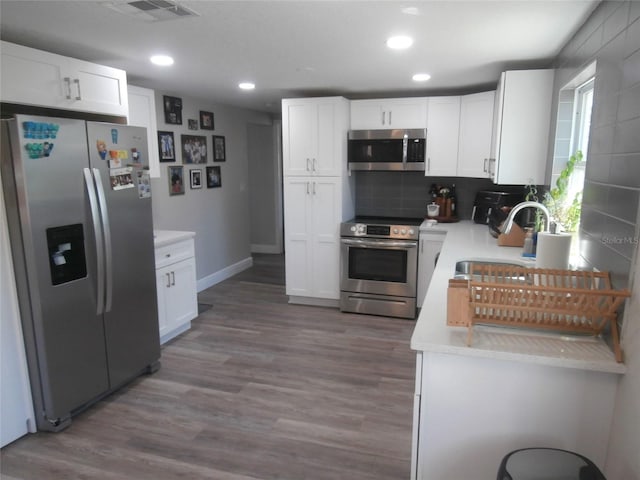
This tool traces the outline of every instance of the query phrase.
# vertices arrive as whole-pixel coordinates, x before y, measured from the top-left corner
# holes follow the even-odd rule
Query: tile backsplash
[[[360,215],[419,218],[426,216],[426,206],[429,201],[429,192],[431,184],[450,185],[455,184],[458,202],[458,218],[470,220],[476,193],[481,190],[497,190],[502,191],[524,193],[524,186],[513,186],[495,185],[490,179],[454,177],[435,177],[425,176],[423,172],[399,172],[358,171],[351,173],[355,176],[356,194],[356,214]]]

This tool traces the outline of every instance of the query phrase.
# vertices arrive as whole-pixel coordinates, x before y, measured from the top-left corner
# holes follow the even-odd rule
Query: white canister
[[[439,214],[439,209],[440,209],[439,205],[435,203],[430,203],[432,204],[427,205],[427,215],[430,217],[437,217]]]

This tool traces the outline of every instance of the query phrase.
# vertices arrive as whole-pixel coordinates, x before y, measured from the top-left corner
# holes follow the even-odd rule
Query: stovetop
[[[354,223],[370,225],[386,225],[409,226],[420,226],[424,220],[423,218],[399,217],[387,217],[365,216],[357,216],[346,223]]]
[[[384,238],[391,239],[416,240],[419,238],[419,227],[424,219],[408,218],[384,217],[362,216],[358,216],[351,220],[343,223],[342,222],[340,232],[342,237]]]

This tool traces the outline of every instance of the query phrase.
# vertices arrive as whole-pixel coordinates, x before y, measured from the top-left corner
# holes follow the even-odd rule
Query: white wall
[[[251,265],[250,236],[247,123],[268,125],[272,123],[269,114],[219,105],[207,100],[203,100],[169,92],[156,91],[157,130],[173,132],[176,145],[176,162],[160,164],[161,175],[160,179],[152,179],[154,229],[196,231],[195,245],[198,291],[206,288]],[[184,165],[185,195],[169,196],[168,165],[182,165],[182,155],[180,147],[181,134],[206,136],[208,147],[208,164]],[[209,189],[204,184],[203,189],[193,190],[189,188],[189,169],[200,168],[205,174],[206,166],[221,165],[222,187]],[[170,125],[165,123],[163,105],[163,94],[183,98],[182,125]],[[214,112],[214,130],[188,130],[188,119],[199,119],[200,110]],[[213,163],[213,151],[212,138],[213,134],[226,136],[226,161]]]

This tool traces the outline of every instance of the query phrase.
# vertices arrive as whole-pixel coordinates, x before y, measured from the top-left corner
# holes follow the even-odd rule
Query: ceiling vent
[[[178,19],[193,16],[199,16],[199,14],[189,8],[179,5],[177,2],[169,0],[137,0],[135,1],[121,0],[117,1],[104,2],[103,5],[120,13],[136,19],[150,22],[165,21]]]

